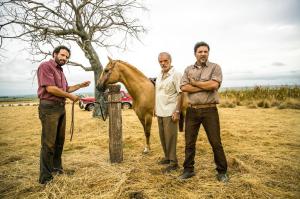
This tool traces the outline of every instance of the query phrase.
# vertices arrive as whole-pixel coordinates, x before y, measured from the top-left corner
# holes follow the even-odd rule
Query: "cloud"
[[[108,51],[101,49],[97,49],[101,63],[105,65],[107,61],[106,55],[110,55],[115,59],[121,59],[135,66],[149,77],[154,77],[160,72],[160,67],[157,61],[157,56],[160,51],[169,51],[173,58],[172,63],[178,71],[183,72],[186,67],[196,61],[193,52],[193,46],[197,41],[204,40],[211,45],[210,60],[221,65],[224,76],[224,85],[235,86],[240,86],[260,84],[300,84],[300,58],[300,10],[300,0],[228,0],[224,1],[214,0],[209,1],[201,0],[179,1],[170,0],[158,1],[147,0],[150,12],[140,17],[142,24],[148,28],[149,33],[141,37],[142,43],[135,42],[129,44],[130,51],[121,52],[115,49]],[[27,61],[28,54],[24,52],[20,53],[18,49],[23,49],[22,45],[16,42],[9,45],[13,50],[4,55],[10,59],[5,62],[0,62],[0,91],[9,92],[5,87],[9,86],[15,88],[10,90],[15,92],[28,88],[36,92],[32,85],[33,71],[40,64]],[[67,67],[64,71],[70,84],[75,84],[82,81],[94,79],[93,73],[85,72],[79,68]],[[76,54],[76,47],[72,45],[72,58],[76,61],[89,65],[82,52]],[[88,88],[93,90],[93,84]],[[36,78],[33,83],[36,85]]]
[[[287,65],[281,62],[274,62],[270,65],[275,66],[284,66]]]
[[[228,74],[224,74],[224,79],[229,80],[286,80],[291,80],[291,82],[295,82],[295,79],[300,85],[300,70],[291,70],[293,71],[279,72],[265,73],[254,72],[246,73],[240,73]]]

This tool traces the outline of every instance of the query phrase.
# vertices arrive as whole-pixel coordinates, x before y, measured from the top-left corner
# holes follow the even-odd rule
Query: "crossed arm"
[[[219,88],[219,82],[215,81],[216,80],[211,80],[203,82],[201,81],[197,81],[191,78],[189,78],[190,82],[191,83],[181,86],[181,90],[184,92],[194,93],[197,92],[207,90],[215,90]]]

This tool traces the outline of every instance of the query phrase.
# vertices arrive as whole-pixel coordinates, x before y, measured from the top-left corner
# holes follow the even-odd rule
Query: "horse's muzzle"
[[[100,83],[98,85],[97,83],[96,89],[100,92],[104,92],[106,90],[106,86],[104,84]]]

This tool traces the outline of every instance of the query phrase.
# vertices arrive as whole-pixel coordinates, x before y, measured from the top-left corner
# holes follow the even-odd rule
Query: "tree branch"
[[[82,64],[71,61],[70,62],[69,60],[68,65],[78,66],[85,70],[86,71],[93,71],[92,67],[84,67]]]
[[[7,39],[12,38],[18,39],[30,43],[30,49],[28,49],[33,56],[41,57],[44,59],[51,54],[49,49],[53,49],[56,45],[66,44],[70,46],[75,44],[79,46],[90,63],[90,67],[85,67],[77,63],[76,65],[88,71],[93,70],[98,73],[102,71],[102,65],[96,52],[93,46],[108,48],[112,47],[121,48],[127,48],[127,44],[128,38],[138,39],[141,34],[146,32],[145,28],[140,24],[138,18],[130,17],[135,9],[144,9],[138,0],[124,0],[120,1],[102,0],[69,0],[47,1],[47,5],[39,0],[2,0],[0,4],[1,5],[0,14],[0,48]]]

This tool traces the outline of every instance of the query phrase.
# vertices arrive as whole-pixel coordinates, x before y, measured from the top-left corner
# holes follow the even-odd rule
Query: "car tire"
[[[130,109],[131,108],[131,104],[129,103],[122,103],[122,109]]]
[[[95,105],[93,104],[88,104],[86,107],[87,112],[88,111],[92,111],[94,109]]]
[[[84,109],[84,104],[80,101],[79,100],[79,105],[80,109]]]

